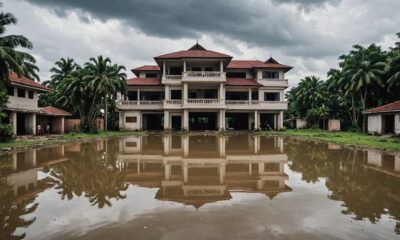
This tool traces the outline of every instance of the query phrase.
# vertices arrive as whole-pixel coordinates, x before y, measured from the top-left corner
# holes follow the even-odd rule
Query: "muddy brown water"
[[[345,149],[333,144],[317,143],[296,139],[239,134],[231,136],[194,136],[158,135],[127,137],[80,144],[72,144],[0,156],[0,239],[187,239],[400,239],[400,155],[391,155],[375,151]]]

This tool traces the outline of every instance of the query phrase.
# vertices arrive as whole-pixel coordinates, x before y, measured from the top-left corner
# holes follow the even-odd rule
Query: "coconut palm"
[[[12,71],[20,75],[24,75],[31,79],[40,80],[36,72],[38,69],[35,65],[36,61],[34,57],[27,53],[20,50],[21,49],[32,49],[32,43],[25,37],[21,35],[4,35],[8,26],[17,23],[17,19],[15,18],[13,14],[1,12],[0,15],[0,81],[4,83],[8,83],[10,71]]]

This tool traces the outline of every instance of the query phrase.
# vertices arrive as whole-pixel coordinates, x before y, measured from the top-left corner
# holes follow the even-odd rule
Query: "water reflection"
[[[221,200],[231,199],[231,192],[257,192],[262,193],[271,198],[282,192],[292,191],[284,182],[289,178],[284,172],[284,165],[288,162],[287,155],[283,153],[283,140],[279,138],[262,139],[258,136],[243,135],[232,138],[216,136],[180,136],[166,135],[162,137],[132,137],[120,140],[119,145],[118,165],[123,172],[127,173],[127,181],[145,187],[155,187],[160,188],[156,195],[156,199],[173,201],[200,207],[204,204]],[[265,146],[264,150],[261,145]]]
[[[263,137],[243,134],[231,136],[209,136],[163,135],[138,136],[91,143],[68,145],[39,150],[32,150],[0,157],[0,239],[25,239],[25,230],[42,221],[35,213],[41,204],[65,204],[70,201],[83,200],[96,209],[112,209],[117,202],[131,201],[128,192],[130,185],[142,189],[157,189],[152,196],[158,203],[167,202],[192,206],[196,209],[214,203],[233,199],[235,193],[248,194],[256,193],[264,195],[264,201],[280,201],[280,199],[293,199],[296,203],[302,194],[307,194],[303,187],[322,182],[325,184],[315,191],[328,190],[327,198],[331,201],[340,202],[342,206],[334,210],[340,215],[347,215],[357,221],[367,220],[374,224],[379,224],[384,215],[395,221],[394,232],[400,235],[400,154],[388,154],[377,151],[344,149],[335,144],[318,144],[290,139],[284,140],[278,137]],[[37,198],[46,192],[57,194],[45,203]],[[299,187],[290,180],[299,173],[302,180]],[[293,212],[300,211],[301,203],[288,206]],[[317,212],[323,210],[316,205],[312,208]],[[279,195],[285,198],[275,198]]]

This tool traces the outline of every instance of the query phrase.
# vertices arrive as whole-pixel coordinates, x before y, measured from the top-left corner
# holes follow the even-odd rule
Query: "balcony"
[[[173,100],[164,100],[163,107],[164,105],[164,109],[181,109],[182,107],[182,102],[184,101],[180,100],[175,100],[175,99]]]
[[[178,85],[182,83],[182,75],[163,75],[161,81],[162,85],[163,84]]]
[[[143,100],[139,101],[127,100],[123,100],[118,102],[118,109],[125,110],[159,110],[163,109],[163,101],[161,100],[154,100],[156,101],[150,100]]]
[[[201,99],[195,98],[197,99],[188,99],[184,101],[183,108],[198,109],[203,109],[201,108],[207,109],[211,109],[209,108],[216,109],[222,109],[226,107],[224,103],[224,100],[216,99]]]
[[[278,87],[287,88],[288,86],[288,80],[284,79],[262,79],[257,81],[264,86],[269,87]]]
[[[287,102],[285,101],[265,101],[251,100],[253,101],[245,100],[225,100],[226,106],[227,109],[238,110],[250,110],[248,109],[257,110],[286,110],[287,108]]]
[[[226,80],[226,76],[225,72],[215,71],[186,71],[188,72],[183,72],[182,79],[182,81],[187,82],[225,82]]]

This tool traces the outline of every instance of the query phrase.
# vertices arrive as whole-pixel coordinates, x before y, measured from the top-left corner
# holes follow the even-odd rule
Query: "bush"
[[[0,125],[0,142],[8,142],[12,140],[14,136],[13,135],[13,130],[11,125],[5,124],[4,125]]]

